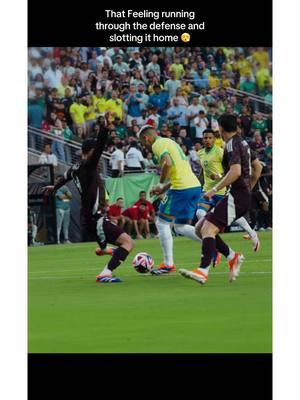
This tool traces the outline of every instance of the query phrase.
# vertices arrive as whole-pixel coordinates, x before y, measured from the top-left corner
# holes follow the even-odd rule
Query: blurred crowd
[[[194,47],[139,48],[131,47],[124,48],[82,47],[41,47],[29,49],[28,76],[28,121],[30,126],[52,134],[60,140],[46,143],[46,149],[41,157],[41,162],[50,158],[67,162],[62,142],[73,141],[81,142],[84,138],[96,135],[99,129],[99,119],[106,117],[110,122],[111,135],[106,150],[112,154],[111,165],[113,176],[121,176],[124,170],[151,170],[155,168],[155,162],[151,154],[140,148],[136,135],[142,124],[150,124],[156,128],[159,135],[173,139],[182,147],[196,172],[198,167],[196,151],[200,149],[204,130],[210,127],[218,136],[218,117],[224,112],[237,114],[240,132],[257,152],[261,160],[272,168],[272,54],[270,48],[226,48]],[[259,96],[259,102],[254,101],[252,96]]]

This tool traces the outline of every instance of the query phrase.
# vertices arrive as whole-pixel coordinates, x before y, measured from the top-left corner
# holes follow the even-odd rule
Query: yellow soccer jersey
[[[204,191],[207,192],[211,190],[222,178],[218,180],[212,180],[210,177],[211,174],[219,174],[223,175],[224,171],[222,164],[224,150],[218,146],[214,145],[210,151],[206,152],[204,148],[199,150],[197,154],[200,160],[200,163],[203,170],[204,182]],[[219,191],[215,194],[224,195],[226,191],[226,188],[224,188]]]
[[[191,167],[187,158],[183,152],[181,148],[177,143],[170,139],[158,137],[152,146],[152,150],[157,159],[160,165],[163,157],[168,154],[172,162],[172,166],[169,170],[167,178],[171,183],[171,189],[186,189],[201,186],[199,181],[192,171]]]

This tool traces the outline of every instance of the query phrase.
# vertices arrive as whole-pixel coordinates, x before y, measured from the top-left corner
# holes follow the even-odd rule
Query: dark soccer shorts
[[[88,223],[83,225],[83,227],[84,231],[89,233],[88,238],[89,236],[89,240],[95,240],[100,246],[102,245],[104,241],[111,244],[116,244],[116,242],[120,235],[124,233],[124,231],[118,226],[112,223],[108,218],[104,217],[103,216],[102,232],[104,236],[99,237],[99,235],[97,231],[97,225],[98,221],[93,219],[91,219]]]
[[[229,226],[237,219],[245,215],[248,210],[249,210],[251,202],[251,196],[249,192],[245,191],[242,191],[233,193],[229,192],[223,199],[219,201],[217,205],[208,212],[204,218],[219,228],[221,232],[228,226]]]

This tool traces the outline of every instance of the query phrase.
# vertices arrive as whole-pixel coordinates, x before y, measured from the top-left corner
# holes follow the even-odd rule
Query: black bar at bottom
[[[272,354],[149,354],[28,354],[28,400],[42,399],[44,395],[51,396],[55,399],[69,399],[74,398],[90,399],[98,397],[104,393],[109,393],[114,397],[118,391],[123,396],[137,393],[141,396],[155,395],[156,398],[182,394],[185,399],[189,399],[191,395],[208,396],[210,400],[223,398],[236,399],[272,399]]]

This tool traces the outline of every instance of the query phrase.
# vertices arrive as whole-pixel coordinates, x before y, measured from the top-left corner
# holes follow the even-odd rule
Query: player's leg
[[[72,243],[69,240],[69,234],[70,216],[70,209],[66,210],[65,210],[64,214],[63,223],[63,229],[64,239],[65,243]]]
[[[146,239],[150,239],[151,238],[150,231],[149,220],[147,219],[145,219],[145,233]]]
[[[173,258],[173,238],[171,230],[171,225],[173,217],[167,214],[160,213],[156,221],[156,226],[158,233],[158,235],[163,254],[163,261],[158,268],[151,271],[152,274],[157,275],[176,271]]]
[[[249,236],[249,240],[251,240],[252,246],[254,251],[256,252],[259,250],[260,246],[260,242],[257,234],[255,230],[251,228],[251,227],[245,217],[240,217],[234,222],[238,225],[245,231],[246,231]],[[244,238],[246,238],[245,235]]]
[[[193,219],[196,211],[199,198],[203,190],[199,187],[194,188],[175,191],[174,200],[172,204],[172,214],[176,216],[174,227],[176,233],[187,237],[195,241],[201,242],[201,239],[196,235],[195,231],[195,227],[186,222]]]
[[[143,218],[141,218],[138,220],[139,232],[141,236],[142,237],[144,236],[142,235],[146,233],[145,223],[145,219]]]
[[[185,277],[193,279],[202,284],[206,283],[208,279],[208,274],[209,270],[213,257],[216,253],[216,236],[219,232],[219,228],[210,222],[205,219],[202,224],[200,230],[201,228],[202,248],[201,259],[199,268],[195,269],[196,270],[190,271],[182,269],[178,271]]]
[[[198,269],[192,271],[180,270],[180,272],[183,276],[191,278],[203,284],[207,281],[208,277],[209,266],[216,251],[220,252],[227,258],[230,271],[230,281],[235,280],[238,275],[243,258],[240,254],[233,251],[229,247],[221,238],[218,233],[231,224],[235,218],[236,214],[235,204],[233,198],[230,194],[218,202],[218,203],[211,213],[210,211],[202,222],[200,220],[196,226],[196,233],[202,237],[202,252],[200,265]]]
[[[156,227],[158,232],[158,235],[163,254],[163,261],[157,269],[151,270],[152,274],[158,275],[163,273],[167,273],[175,271],[175,267],[173,257],[173,238],[171,228],[171,224],[174,218],[170,211],[174,195],[173,190],[168,190],[161,203],[159,207],[159,213],[158,217],[155,222]]]
[[[62,225],[64,214],[64,210],[60,209],[61,208],[56,208],[56,214],[57,232],[57,243],[60,244],[60,236]]]
[[[128,255],[134,247],[134,243],[130,236],[119,228],[119,227],[111,223],[110,219],[103,218],[101,222],[100,219],[97,224],[97,232],[98,240],[101,240],[100,244],[102,243],[103,237],[101,230],[103,231],[105,238],[107,242],[118,246],[113,252],[111,258],[102,271],[96,278],[96,281],[102,283],[109,283],[120,282],[122,281],[118,278],[113,277],[112,273],[115,269],[119,267],[122,262],[125,261]]]

